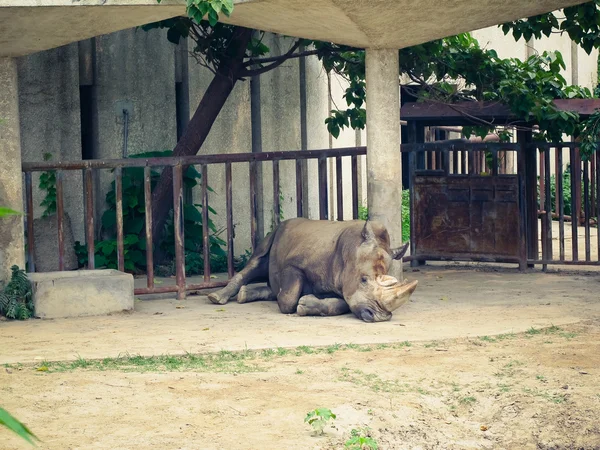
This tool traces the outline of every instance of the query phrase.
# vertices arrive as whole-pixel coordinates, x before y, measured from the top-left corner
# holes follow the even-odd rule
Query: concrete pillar
[[[381,221],[387,228],[390,235],[392,247],[399,247],[402,243],[401,208],[402,180],[400,142],[399,56],[397,49],[367,49],[366,54],[367,116],[367,194],[370,219]]]
[[[22,178],[21,171],[21,155],[17,64],[15,58],[0,58],[0,153],[3,159],[0,169],[0,206],[7,207],[19,211],[23,210]],[[25,268],[24,237],[23,216],[10,216],[0,219],[0,283],[8,279],[11,265],[17,265],[21,268]]]

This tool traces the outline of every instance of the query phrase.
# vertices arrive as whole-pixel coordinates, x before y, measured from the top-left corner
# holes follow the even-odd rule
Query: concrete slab
[[[403,48],[432,40],[547,12],[582,3],[587,0],[506,0],[501,2],[494,0],[458,0],[442,2],[435,0],[234,0],[235,8],[230,18],[222,17],[225,22],[286,35],[335,42],[363,48]],[[55,47],[91,37],[179,15],[185,15],[185,0],[164,0],[159,4],[154,0],[0,0],[0,56],[18,56]]]
[[[520,273],[514,269],[471,269],[430,267],[426,266],[417,273],[407,269],[406,278],[420,281],[411,302],[397,311],[390,322],[367,324],[349,315],[337,317],[301,317],[281,314],[275,302],[261,302],[239,305],[235,302],[222,306],[211,304],[205,296],[190,297],[182,302],[172,299],[136,301],[134,313],[107,316],[20,322],[0,322],[0,364],[49,360],[73,360],[80,356],[84,358],[116,357],[125,354],[149,356],[153,355],[216,352],[222,350],[234,350],[355,343],[359,344],[430,340],[523,332],[532,327],[559,326],[600,317],[600,274],[566,274]]]
[[[66,318],[103,315],[130,310],[134,309],[134,284],[132,275],[109,269],[110,270],[85,270],[69,272],[57,272],[35,273],[27,274],[33,285],[33,297],[36,317],[45,319]]]

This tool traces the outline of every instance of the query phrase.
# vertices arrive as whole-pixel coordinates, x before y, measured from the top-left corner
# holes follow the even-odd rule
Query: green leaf
[[[31,444],[35,446],[35,441],[39,441],[39,440],[28,427],[12,416],[9,412],[4,409],[0,407],[0,425],[4,426]]]
[[[13,215],[21,215],[23,214],[19,212],[6,207],[0,207],[0,218]]]

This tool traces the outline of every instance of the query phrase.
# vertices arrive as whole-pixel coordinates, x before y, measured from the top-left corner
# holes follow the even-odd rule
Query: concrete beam
[[[579,4],[588,0],[476,0],[455,0],[451,1],[421,0],[235,0],[235,9],[230,18],[222,17],[225,22],[246,27],[292,36],[335,42],[363,48],[403,48],[451,35],[474,30]],[[0,56],[12,56],[23,55],[143,24],[185,14],[185,0],[162,0],[160,4],[153,0],[0,0]]]
[[[17,66],[17,61],[12,58],[0,58],[0,152],[2,159],[0,166],[0,206],[7,207],[19,211],[23,211],[22,177],[21,172],[21,155]],[[0,283],[7,280],[10,275],[10,267],[15,264],[23,269],[25,265],[23,216],[10,216],[0,219]]]
[[[391,239],[392,247],[399,247],[402,242],[401,207],[402,179],[400,145],[400,110],[399,87],[399,55],[396,49],[385,49],[381,50],[367,49],[366,54],[367,118],[367,177],[368,181],[367,194],[370,219],[381,221],[387,228]]]

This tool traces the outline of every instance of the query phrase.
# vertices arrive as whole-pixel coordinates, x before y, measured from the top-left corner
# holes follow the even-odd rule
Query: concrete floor
[[[115,357],[126,353],[150,355],[212,352],[216,351],[347,343],[363,344],[442,339],[522,332],[530,328],[574,323],[600,317],[600,273],[586,272],[542,273],[538,271],[521,273],[514,269],[477,266],[426,266],[414,272],[407,268],[406,277],[420,281],[412,302],[398,310],[390,322],[374,324],[363,323],[351,315],[327,318],[280,314],[275,302],[263,302],[241,305],[230,303],[224,306],[213,305],[203,296],[191,296],[180,302],[171,298],[136,300],[135,312],[108,316],[70,319],[34,320],[23,322],[0,322],[0,363],[29,363],[47,360],[72,360],[79,357],[88,358]]]

